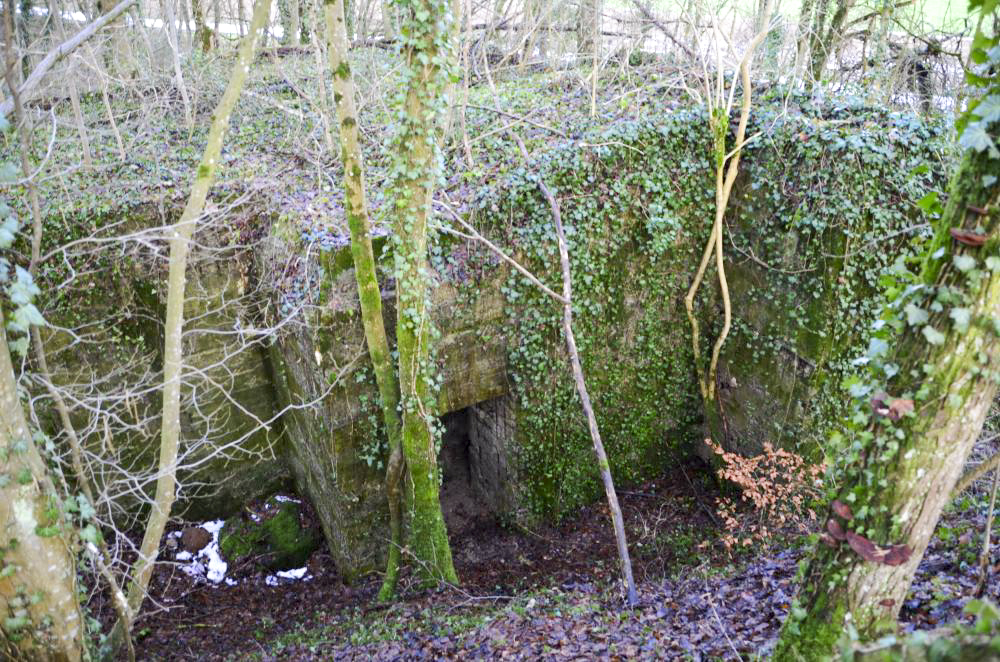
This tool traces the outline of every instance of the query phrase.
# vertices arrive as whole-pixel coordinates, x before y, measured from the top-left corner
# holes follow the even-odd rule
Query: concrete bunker
[[[461,533],[482,522],[507,516],[514,509],[513,478],[508,458],[514,439],[514,418],[509,396],[503,396],[478,403],[444,415],[441,419],[443,430],[439,459],[442,475],[440,498],[446,522],[451,534]]]

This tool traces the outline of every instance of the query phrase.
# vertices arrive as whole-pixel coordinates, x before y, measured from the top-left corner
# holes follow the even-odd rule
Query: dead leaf
[[[890,547],[885,555],[883,563],[890,566],[896,566],[901,565],[907,561],[912,554],[911,548],[904,544],[898,544]]]
[[[851,548],[860,556],[868,561],[880,563],[884,555],[879,555],[877,546],[865,537],[852,531],[849,531],[845,533],[847,541]]]
[[[832,511],[844,520],[849,521],[853,518],[853,514],[850,508],[845,504],[839,500],[834,500],[831,505]]]
[[[828,532],[836,541],[843,541],[847,538],[845,532],[842,526],[836,520],[831,518],[827,521],[826,526]]]
[[[887,548],[878,546],[863,536],[849,530],[846,534],[847,542],[856,553],[866,560],[873,562],[891,566],[899,566],[906,562],[912,554],[912,550],[905,544],[893,545]]]
[[[953,239],[965,245],[976,247],[982,246],[986,241],[987,237],[986,235],[970,231],[956,228],[951,228],[949,231]]]
[[[871,397],[870,403],[873,411],[878,415],[883,417],[889,415],[889,395],[884,392],[879,392]]]
[[[914,409],[914,403],[912,399],[905,399],[899,398],[894,400],[889,404],[888,416],[893,422],[897,422],[905,415],[913,411]]]

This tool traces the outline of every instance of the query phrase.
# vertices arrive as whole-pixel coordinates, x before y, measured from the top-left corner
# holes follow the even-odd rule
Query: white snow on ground
[[[234,585],[237,581],[225,577],[229,565],[221,556],[219,548],[219,533],[224,524],[224,520],[215,520],[203,523],[199,525],[211,534],[212,538],[208,545],[194,555],[186,551],[179,551],[175,556],[175,560],[188,563],[180,565],[180,569],[190,576],[199,579],[206,579],[215,585],[226,579],[226,585]],[[170,537],[180,537],[180,531],[171,533]]]
[[[219,546],[219,534],[224,524],[224,520],[213,520],[199,525],[211,534],[212,538],[208,545],[195,554],[182,550],[175,553],[174,558],[183,573],[197,579],[202,579],[217,585],[221,583],[230,586],[237,585],[237,580],[227,577],[228,563],[222,558]],[[265,576],[265,583],[270,586],[296,581],[308,581],[312,579],[307,567],[275,572],[277,573]],[[180,544],[181,530],[168,533],[167,537],[176,539]],[[279,500],[301,503],[290,497],[278,496]]]
[[[279,494],[273,497],[276,501],[283,502],[289,502],[298,504],[301,503],[301,500]]]
[[[277,572],[273,575],[269,575],[265,577],[265,583],[270,586],[276,586],[283,582],[279,580],[296,581],[308,581],[312,579],[312,575],[308,575],[308,567],[302,567],[300,568]]]

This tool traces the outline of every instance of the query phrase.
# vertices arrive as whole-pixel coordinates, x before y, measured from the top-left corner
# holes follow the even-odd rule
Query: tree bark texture
[[[4,619],[0,628],[0,657],[30,660],[77,661],[83,656],[84,626],[77,598],[75,559],[60,508],[52,506],[62,502],[48,477],[45,465],[32,438],[18,395],[4,324],[0,324],[0,474],[4,479],[0,492],[0,568],[0,614]]]
[[[438,137],[446,84],[441,59],[450,57],[448,13],[451,5],[447,0],[412,0],[403,7],[403,55],[406,65],[406,83],[401,132],[397,139],[394,247],[394,268],[397,284],[397,338],[402,409],[402,441],[407,470],[405,492],[410,512],[411,538],[408,547],[420,572],[429,580],[457,583],[439,497],[439,475],[436,459],[434,395],[431,382],[433,371],[431,345],[434,339],[429,312],[430,272],[427,255],[428,225],[434,188],[441,174],[440,158],[436,144]]]
[[[596,67],[599,60],[601,15],[602,5],[601,0],[580,0],[577,12],[577,50],[579,57],[590,60],[592,65]]]

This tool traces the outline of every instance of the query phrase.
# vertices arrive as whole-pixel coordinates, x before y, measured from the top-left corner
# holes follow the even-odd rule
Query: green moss
[[[232,563],[253,559],[270,569],[284,569],[300,567],[321,544],[321,538],[315,530],[301,526],[301,508],[294,502],[277,500],[273,497],[267,500],[256,515],[257,520],[240,516],[228,519],[220,533],[219,543],[222,554]]]
[[[843,625],[846,609],[841,602],[830,611],[826,599],[818,602],[813,611],[822,613],[822,617],[796,618],[794,612],[797,607],[793,604],[793,614],[789,616],[783,628],[798,633],[796,637],[782,636],[772,656],[773,662],[822,662],[834,658],[838,643],[844,635]]]
[[[271,568],[289,568],[300,567],[319,546],[320,540],[313,530],[302,528],[300,521],[300,509],[295,503],[283,502],[276,513],[263,522],[264,538],[269,549],[270,557],[265,563]]]

